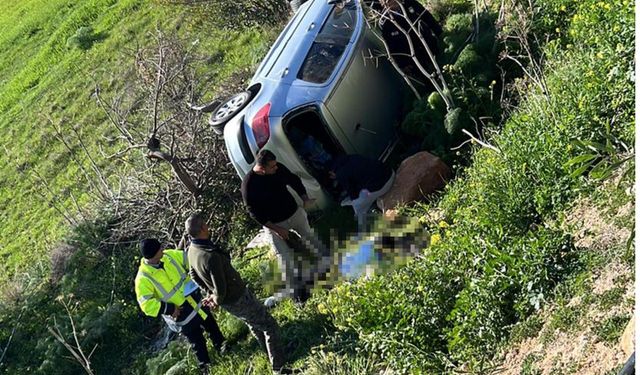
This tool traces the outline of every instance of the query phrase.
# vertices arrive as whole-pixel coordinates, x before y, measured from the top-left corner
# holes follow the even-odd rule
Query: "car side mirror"
[[[329,0],[327,1],[329,5],[341,4],[344,3],[344,0]]]

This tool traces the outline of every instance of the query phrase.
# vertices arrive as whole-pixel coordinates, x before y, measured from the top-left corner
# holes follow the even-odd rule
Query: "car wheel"
[[[227,99],[213,111],[209,120],[209,124],[213,126],[214,130],[217,128],[223,128],[227,121],[233,117],[248,104],[252,94],[250,91],[244,91],[233,96]]]

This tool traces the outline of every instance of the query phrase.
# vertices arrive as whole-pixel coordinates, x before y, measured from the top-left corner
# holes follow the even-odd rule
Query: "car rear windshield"
[[[354,1],[352,0],[342,5],[336,5],[322,27],[311,47],[297,75],[297,78],[312,83],[324,83],[331,75],[337,64],[344,52],[353,32],[356,23],[357,9]]]

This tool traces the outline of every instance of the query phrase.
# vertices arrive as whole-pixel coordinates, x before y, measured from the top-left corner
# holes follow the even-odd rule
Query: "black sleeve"
[[[343,168],[336,171],[336,179],[340,188],[342,188],[348,195],[352,199],[356,199],[359,195],[360,190],[359,188],[351,176],[351,171],[347,168],[343,166]]]
[[[442,33],[442,29],[440,25],[430,12],[421,4],[415,0],[405,0],[405,6],[410,6],[414,8],[417,12],[418,19],[426,24],[433,32],[437,37]]]
[[[348,180],[348,187],[345,189],[352,200],[358,198],[361,190],[349,177]]]
[[[264,225],[268,220],[264,215],[263,211],[260,207],[260,202],[257,202],[255,198],[251,196],[251,192],[248,188],[249,181],[251,177],[251,172],[243,178],[241,186],[241,192],[245,206],[246,206],[249,214],[252,219],[256,220],[259,224]]]
[[[280,163],[278,163],[278,169],[285,179],[287,185],[291,186],[300,196],[306,195],[307,193],[305,188],[300,178],[296,175],[291,172],[287,167]]]
[[[172,304],[161,301],[160,312],[162,314],[167,315],[171,315],[173,314],[175,310],[175,306]]]

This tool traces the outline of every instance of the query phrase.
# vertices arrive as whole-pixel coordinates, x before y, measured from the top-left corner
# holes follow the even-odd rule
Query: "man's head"
[[[256,157],[256,164],[254,168],[254,171],[260,174],[273,174],[277,171],[277,167],[276,156],[269,150],[264,149],[259,151]]]
[[[140,249],[141,255],[151,263],[155,263],[159,262],[163,255],[163,251],[161,249],[161,244],[157,239],[153,238],[149,238],[147,239],[143,239],[140,243]]]
[[[192,238],[197,239],[208,239],[209,233],[205,218],[199,211],[190,215],[185,222],[185,230]]]

